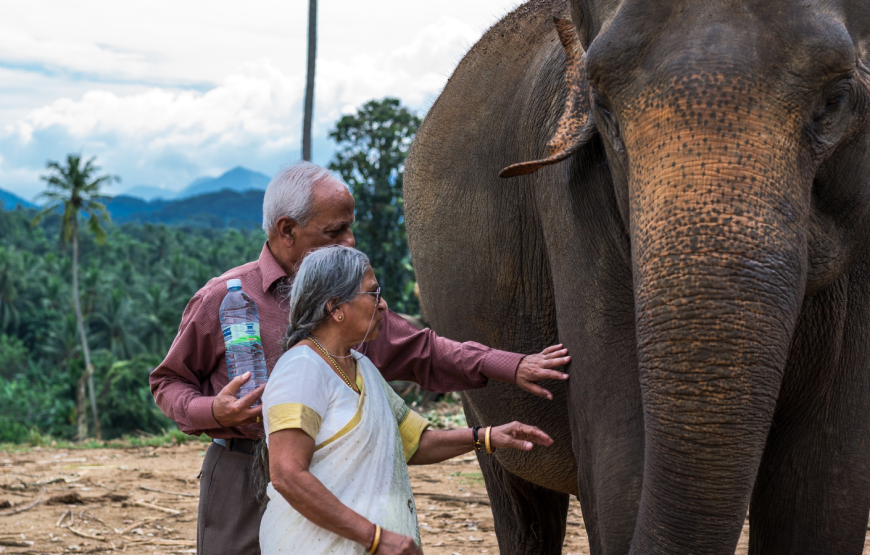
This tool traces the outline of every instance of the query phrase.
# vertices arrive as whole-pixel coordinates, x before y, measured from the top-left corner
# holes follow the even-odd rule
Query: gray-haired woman
[[[285,341],[285,352],[274,368],[262,399],[270,458],[269,503],[261,523],[260,540],[263,555],[300,553],[305,555],[361,553],[420,555],[419,529],[406,464],[433,464],[475,449],[489,453],[498,448],[532,449],[534,443],[547,446],[553,441],[539,429],[516,422],[497,427],[443,431],[428,430],[428,423],[406,406],[383,379],[370,360],[351,347],[377,337],[382,316],[387,307],[366,255],[350,247],[332,246],[310,253],[302,262],[291,290],[290,324]]]

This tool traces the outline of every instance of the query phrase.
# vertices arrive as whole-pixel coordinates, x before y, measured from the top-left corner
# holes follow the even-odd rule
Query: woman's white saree
[[[365,357],[360,357],[357,384],[362,393],[358,397],[334,372],[329,365],[308,347],[300,346],[285,353],[272,372],[263,399],[264,426],[269,433],[288,428],[300,428],[315,439],[315,449],[309,470],[344,504],[386,530],[412,537],[420,544],[416,513],[406,462],[416,450],[420,436],[427,426],[427,422],[408,408],[383,379],[376,367]],[[259,529],[262,555],[289,554],[364,554],[365,547],[315,525],[296,511],[270,483],[267,490],[269,501]]]

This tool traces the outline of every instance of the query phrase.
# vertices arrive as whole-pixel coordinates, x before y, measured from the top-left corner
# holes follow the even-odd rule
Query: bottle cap
[[[227,288],[228,290],[235,287],[241,288],[241,280],[239,279],[231,279],[226,282]]]

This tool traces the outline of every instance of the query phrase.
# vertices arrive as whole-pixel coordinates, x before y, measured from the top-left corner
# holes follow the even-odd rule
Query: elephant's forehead
[[[807,2],[756,1],[666,2],[662,0],[624,0],[610,22],[588,49],[587,64],[590,80],[614,93],[644,87],[702,67],[709,73],[739,73],[765,76],[791,87],[824,78],[828,75],[851,70],[856,58],[856,50],[841,13],[821,9]]]
[[[799,111],[800,104],[794,96],[777,94],[777,85],[755,75],[732,67],[726,72],[709,71],[701,66],[687,67],[684,73],[649,85],[642,93],[621,99],[620,118],[628,142],[634,140],[648,141],[652,136],[663,142],[673,143],[673,148],[694,148],[693,154],[703,155],[702,148],[710,153],[720,139],[730,143],[740,135],[758,147],[768,145],[784,134],[791,134],[802,125],[802,117]],[[696,138],[704,141],[693,145],[689,144]]]

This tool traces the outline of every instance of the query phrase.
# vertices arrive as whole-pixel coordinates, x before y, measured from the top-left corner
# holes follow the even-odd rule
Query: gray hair
[[[333,179],[347,186],[336,174],[318,165],[304,161],[300,161],[282,169],[273,177],[266,189],[263,202],[263,229],[267,236],[277,224],[279,217],[289,217],[303,227],[307,225],[312,214],[312,199],[314,185],[325,179]]]
[[[290,293],[290,322],[281,345],[285,351],[291,348],[327,320],[337,305],[351,301],[359,296],[364,276],[371,266],[368,257],[360,251],[353,248],[339,245],[332,245],[315,250],[305,256],[295,276]],[[330,310],[328,304],[331,300],[334,308]]]

